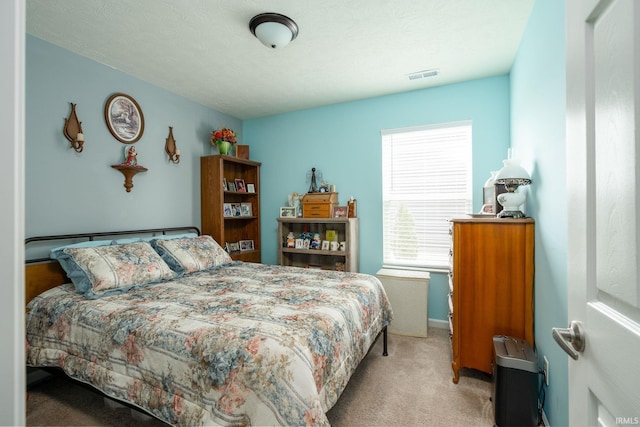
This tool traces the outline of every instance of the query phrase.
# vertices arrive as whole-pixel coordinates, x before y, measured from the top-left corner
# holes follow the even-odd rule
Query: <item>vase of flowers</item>
[[[219,153],[226,155],[230,154],[231,146],[237,142],[236,135],[234,131],[228,128],[222,128],[217,130],[212,131],[210,142],[212,146],[217,146]]]

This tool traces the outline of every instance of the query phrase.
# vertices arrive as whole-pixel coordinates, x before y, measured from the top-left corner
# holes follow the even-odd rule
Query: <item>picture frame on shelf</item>
[[[244,179],[235,179],[234,181],[237,193],[238,192],[246,192],[246,185]]]
[[[234,182],[229,181],[227,185],[228,185],[228,191],[234,192],[238,191],[236,189],[236,186]]]
[[[242,202],[241,205],[241,216],[251,216],[253,215],[252,210],[252,203],[250,202]]]
[[[247,183],[247,192],[250,193],[255,193],[255,185],[252,183]]]
[[[346,206],[334,206],[333,209],[333,213],[332,217],[337,218],[347,218],[348,214],[348,207]]]
[[[224,203],[223,210],[223,216],[226,217],[232,217],[232,210],[231,203]]]
[[[251,251],[255,249],[254,246],[254,241],[252,240],[240,240],[239,242],[239,246],[240,252],[242,252]]]
[[[237,217],[241,216],[241,205],[238,203],[231,203],[231,209],[232,215],[233,217]]]
[[[310,247],[311,241],[308,239],[304,239],[303,246],[304,249],[310,249]]]
[[[323,240],[322,243],[321,249],[323,250],[327,250],[327,252],[330,248],[330,242],[327,240]]]
[[[223,191],[228,191],[228,187],[226,178],[223,177]]]
[[[295,242],[295,248],[298,249],[303,249],[304,247],[304,240],[302,239],[296,239]]]
[[[283,207],[280,207],[280,217],[295,218],[296,216],[296,211],[295,207],[292,207],[287,206]]]
[[[225,248],[229,254],[234,253],[240,252],[240,247],[239,242],[226,242],[225,244]]]

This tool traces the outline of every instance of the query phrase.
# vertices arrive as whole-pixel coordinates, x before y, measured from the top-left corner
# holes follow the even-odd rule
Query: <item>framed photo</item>
[[[241,240],[240,242],[239,240],[240,250],[242,252],[254,250],[254,241],[252,240]]]
[[[231,203],[231,216],[236,217],[240,216],[242,215],[241,208],[241,204],[237,203]]]
[[[246,185],[244,179],[235,179],[235,183],[236,191],[241,192],[246,192]]]
[[[330,242],[327,240],[323,240],[322,243],[321,249],[324,250],[329,250],[330,248]]]
[[[240,252],[240,247],[239,242],[226,242],[225,245],[225,247],[228,253],[233,253]]]
[[[223,214],[224,217],[232,217],[232,210],[231,203],[224,203]]]
[[[311,241],[308,239],[304,239],[303,246],[304,249],[310,249],[310,245]]]
[[[227,183],[226,178],[223,177],[223,190],[226,191],[228,190],[228,186]]]
[[[335,206],[333,209],[333,217],[336,218],[346,218],[348,214],[348,210],[347,206]]]
[[[286,217],[295,218],[296,216],[296,211],[295,207],[290,207],[286,206],[288,207],[280,207],[280,217]]]
[[[119,141],[126,144],[131,144],[137,142],[141,137],[144,131],[144,117],[141,109],[137,102],[130,96],[123,93],[116,93],[109,97],[105,105],[104,114],[107,127],[112,135]]]
[[[295,248],[298,249],[303,249],[304,247],[304,240],[302,239],[296,239],[295,242]]]
[[[234,182],[229,181],[227,185],[228,187],[228,191],[236,192],[236,186]]]
[[[255,187],[253,183],[247,183],[247,192],[251,193],[255,193]]]
[[[252,216],[252,203],[250,202],[245,202],[241,203],[241,216]]]

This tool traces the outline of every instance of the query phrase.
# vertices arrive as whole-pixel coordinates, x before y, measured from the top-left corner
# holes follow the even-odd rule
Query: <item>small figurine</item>
[[[310,247],[313,249],[320,249],[321,242],[320,239],[320,234],[316,232],[313,237],[313,239],[311,242]]]
[[[310,170],[312,171],[307,172],[307,182],[310,182],[310,186],[308,192],[309,193],[315,193],[319,192],[317,181],[322,181],[322,172],[314,167]]]
[[[286,247],[290,248],[294,248],[295,246],[295,238],[293,232],[289,232],[287,236],[287,245]]]
[[[137,166],[137,154],[138,154],[135,148],[135,146],[130,146],[125,151],[126,159],[124,163],[124,165],[131,166]]]
[[[321,193],[328,192],[329,192],[329,183],[326,181],[322,181],[319,190]]]

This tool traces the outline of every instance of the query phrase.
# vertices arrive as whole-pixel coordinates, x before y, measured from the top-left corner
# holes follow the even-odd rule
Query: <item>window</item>
[[[470,121],[458,122],[382,131],[383,225],[384,266],[438,269],[448,269],[450,242],[448,218],[472,212],[472,127]]]

